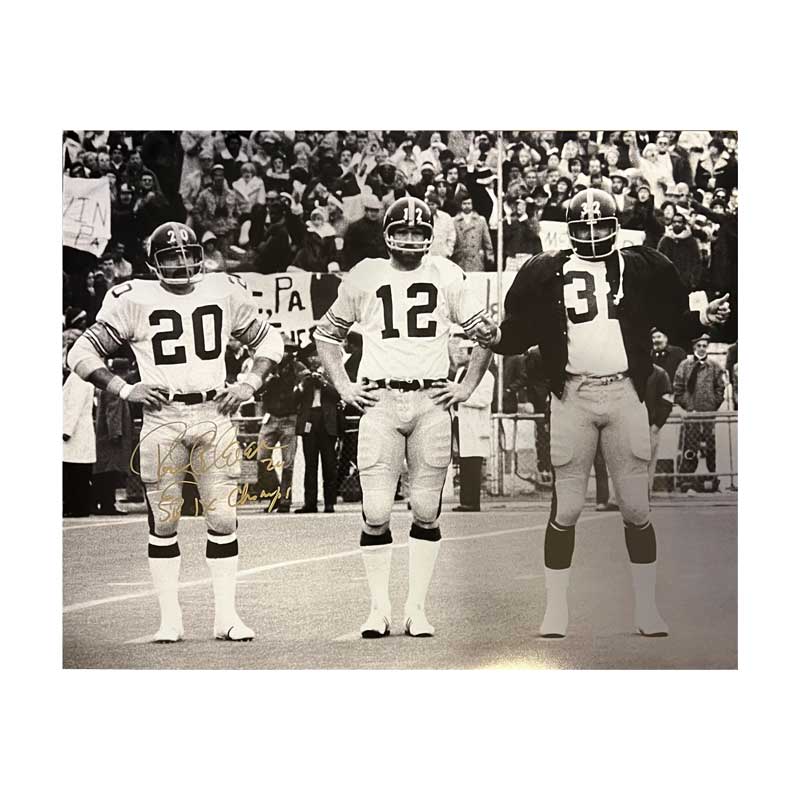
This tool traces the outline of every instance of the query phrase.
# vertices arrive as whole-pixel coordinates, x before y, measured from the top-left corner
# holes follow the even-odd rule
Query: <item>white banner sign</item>
[[[66,246],[90,252],[99,257],[103,252],[111,236],[110,201],[110,190],[107,178],[92,179],[64,177],[62,199],[62,244]]]
[[[567,232],[566,222],[540,221],[540,234],[543,251],[571,249],[571,244]],[[645,235],[644,231],[621,229],[618,234],[617,241],[617,247],[639,246],[644,243]]]
[[[253,273],[242,273],[241,276],[245,281],[261,313],[265,313],[273,326],[288,336],[290,340],[304,347],[312,343],[311,334],[315,323],[311,295],[311,272],[293,271],[288,273],[265,275]],[[334,289],[331,301],[336,297]]]

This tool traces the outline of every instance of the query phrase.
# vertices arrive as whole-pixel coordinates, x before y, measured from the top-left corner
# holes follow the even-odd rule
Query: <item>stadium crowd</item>
[[[569,197],[590,186],[610,192],[618,205],[621,228],[644,232],[644,243],[661,251],[673,261],[689,291],[704,291],[709,299],[730,293],[733,316],[723,331],[713,332],[717,341],[734,342],[737,336],[738,204],[737,134],[730,131],[504,131],[502,164],[494,131],[68,131],[63,134],[63,173],[71,177],[108,178],[111,192],[111,239],[100,258],[82,250],[63,247],[63,355],[95,317],[109,288],[133,277],[152,278],[144,261],[144,240],[155,227],[168,220],[184,221],[195,230],[205,249],[208,269],[267,274],[299,269],[317,273],[345,272],[365,257],[386,257],[382,228],[382,213],[394,200],[408,194],[424,199],[434,212],[434,253],[449,257],[467,271],[496,271],[498,235],[502,235],[504,266],[511,269],[542,250],[540,222],[563,221]],[[505,362],[503,410],[512,411],[525,402],[538,412],[546,407],[547,390],[537,379],[536,353]],[[325,506],[335,503],[334,483],[343,484],[343,466],[331,462],[331,448],[324,437],[341,437],[343,427],[324,412],[303,421],[303,430],[313,422],[315,441],[309,443],[309,457],[322,459],[326,487]],[[112,403],[96,410],[98,435],[127,450],[128,422]],[[309,380],[317,381],[313,353],[305,353],[291,393],[299,409]],[[101,480],[102,491],[93,507],[109,509],[111,482]],[[119,472],[124,459],[113,458],[94,472]],[[498,204],[497,170],[503,171],[503,204]],[[310,395],[314,404],[325,394],[320,383]],[[230,353],[232,370],[248,353]],[[116,366],[121,373],[136,366],[121,358]],[[306,490],[316,492],[316,473]],[[135,485],[129,480],[129,494],[136,496]],[[674,343],[688,351],[693,343]]]

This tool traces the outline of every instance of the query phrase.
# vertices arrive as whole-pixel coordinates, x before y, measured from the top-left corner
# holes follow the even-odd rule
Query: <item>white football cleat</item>
[[[184,630],[182,624],[175,625],[162,623],[158,631],[154,636],[152,640],[155,643],[174,643],[182,640],[184,635]]]
[[[635,626],[638,633],[643,636],[648,637],[665,637],[669,635],[669,629],[667,624],[660,615],[656,609],[651,609],[647,614],[636,612],[635,621]]]
[[[549,599],[547,603],[546,612],[540,627],[540,636],[547,638],[564,638],[566,635],[569,616],[567,603]]]
[[[433,636],[435,629],[427,619],[423,608],[419,606],[413,607],[407,606],[405,610],[405,634],[414,637],[429,637]]]
[[[369,639],[386,637],[390,635],[390,627],[391,611],[387,609],[381,609],[373,608],[370,612],[369,616],[365,623],[362,625],[360,630],[362,638]]]
[[[214,631],[215,639],[219,640],[240,642],[241,641],[252,641],[255,635],[254,631],[247,626],[237,617],[235,619],[223,625],[219,625],[215,620]]]

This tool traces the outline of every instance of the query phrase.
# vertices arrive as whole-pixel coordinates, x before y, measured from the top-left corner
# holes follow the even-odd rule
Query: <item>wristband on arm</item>
[[[127,400],[133,389],[133,385],[129,384],[125,380],[118,376],[114,376],[108,384],[106,390],[113,394],[118,396],[123,400]]]
[[[239,383],[249,385],[253,390],[255,394],[260,389],[263,384],[263,379],[255,373],[249,372],[238,380]]]

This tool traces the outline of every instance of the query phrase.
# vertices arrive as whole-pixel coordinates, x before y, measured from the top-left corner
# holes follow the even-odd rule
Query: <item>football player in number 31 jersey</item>
[[[662,254],[647,247],[617,247],[617,206],[612,196],[600,190],[590,189],[577,193],[569,202],[566,219],[572,249],[540,253],[519,270],[505,300],[506,315],[498,331],[480,330],[476,338],[500,354],[524,353],[531,345],[539,345],[551,392],[551,456],[555,477],[551,515],[545,535],[544,554],[547,607],[539,632],[548,639],[566,636],[569,615],[567,597],[575,539],[575,526],[583,507],[590,471],[600,446],[617,492],[633,579],[635,628],[644,636],[667,636],[669,628],[656,607],[656,536],[649,518],[648,471],[651,452],[645,389],[652,367],[649,330],[654,324],[676,341],[690,338],[709,325],[725,323],[731,313],[727,295],[713,300],[702,312],[690,311],[687,293],[674,266]]]
[[[148,264],[159,281],[133,280],[110,289],[95,322],[78,340],[68,356],[69,367],[85,380],[128,401],[144,403],[144,417],[139,447],[141,479],[145,487],[150,532],[148,553],[151,572],[160,605],[161,625],[153,640],[168,643],[182,639],[184,631],[177,590],[180,564],[177,530],[182,504],[182,488],[188,468],[195,477],[208,528],[206,559],[211,573],[215,603],[214,637],[242,642],[253,638],[253,631],[241,622],[235,607],[235,586],[238,555],[236,508],[237,480],[241,467],[236,428],[229,417],[262,386],[263,378],[283,357],[283,344],[279,333],[260,316],[240,278],[225,274],[204,275],[204,252],[190,227],[170,221],[156,228],[148,242]],[[225,350],[231,336],[255,351],[252,370],[234,385],[225,386]],[[129,343],[135,354],[142,381],[132,386],[108,370],[104,360],[124,343]]]
[[[465,273],[456,264],[442,257],[426,255],[434,238],[431,210],[419,199],[407,196],[392,203],[384,217],[384,236],[390,255],[389,259],[371,258],[361,261],[343,278],[337,298],[314,333],[321,361],[343,401],[366,412],[360,422],[357,459],[363,495],[363,529],[360,543],[371,596],[371,611],[360,632],[365,639],[389,635],[391,620],[389,585],[392,539],[389,517],[404,456],[408,463],[410,500],[413,517],[409,538],[409,586],[404,615],[405,632],[412,636],[430,636],[435,631],[425,615],[425,601],[440,543],[439,519],[442,492],[451,455],[451,406],[469,398],[487,368],[492,353],[476,347],[463,383],[448,382],[448,333],[455,322],[470,336],[484,326],[483,305],[468,289]],[[341,344],[353,323],[359,324],[364,343],[357,384],[351,382],[343,368]]]

